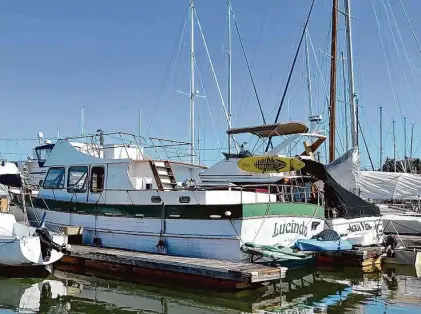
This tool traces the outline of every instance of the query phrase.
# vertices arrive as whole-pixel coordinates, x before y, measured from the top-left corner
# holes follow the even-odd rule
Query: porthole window
[[[160,196],[152,196],[151,198],[151,202],[154,203],[161,203],[161,201],[162,201]]]
[[[179,202],[182,203],[190,203],[190,197],[188,196],[180,196],[179,198]]]

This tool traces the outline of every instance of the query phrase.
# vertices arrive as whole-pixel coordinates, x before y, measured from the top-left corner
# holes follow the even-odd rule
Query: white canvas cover
[[[357,180],[359,169],[359,154],[357,149],[351,149],[339,158],[335,160],[326,167],[327,170],[334,180],[338,182],[341,186],[350,191],[357,194],[356,192],[357,184],[356,180]]]
[[[359,165],[359,154],[357,149],[352,149],[327,166],[327,170],[337,182],[345,188],[359,195],[364,199],[387,200],[401,200],[418,199],[421,195],[421,174],[402,173],[373,171],[361,171]]]
[[[371,171],[360,171],[358,178],[358,187],[360,191],[360,196],[365,199],[392,200],[401,200],[418,199],[421,195],[421,175],[417,174]]]

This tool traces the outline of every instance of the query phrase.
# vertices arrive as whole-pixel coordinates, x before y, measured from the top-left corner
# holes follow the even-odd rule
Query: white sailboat
[[[292,122],[281,124],[266,124],[266,125],[228,130],[229,139],[233,134],[251,133],[264,140],[269,139],[269,143],[273,137],[286,136],[285,140],[271,150],[264,152],[264,156],[275,156],[282,157],[292,153],[288,150],[291,146],[295,147],[299,141],[310,139],[312,143],[305,142],[305,148],[300,158],[314,159],[314,152],[324,141],[326,137],[314,131],[315,123],[321,119],[312,113],[311,87],[308,54],[306,60],[308,80],[311,131],[305,124],[298,122]],[[326,227],[334,230],[343,235],[354,244],[361,245],[371,245],[380,243],[382,239],[382,223],[378,210],[361,211],[350,216],[331,208],[332,212],[326,214]],[[201,180],[206,184],[215,184],[219,182],[249,184],[279,183],[285,179],[302,179],[298,172],[287,173],[272,173],[268,172],[260,173],[252,173],[241,170],[237,166],[237,162],[242,158],[247,157],[249,152],[238,154],[225,154],[226,158],[200,174]],[[358,147],[356,131],[354,81],[352,57],[352,45],[350,11],[349,3],[345,0],[348,51],[350,92],[351,98],[351,118],[353,134],[353,146]],[[331,108],[335,108],[336,98],[336,58],[332,58],[331,93]],[[334,153],[334,146],[335,130],[334,123],[335,115],[331,113],[330,143],[331,149]],[[333,1],[333,14],[336,21],[338,8],[337,1]],[[337,39],[332,41],[332,55],[336,55]],[[332,25],[332,32],[336,32],[336,22]],[[308,34],[306,28],[301,36]]]
[[[374,171],[361,170],[359,162],[359,154],[357,150],[353,149],[348,152],[329,166],[329,173],[344,187],[363,198],[377,204],[380,209],[385,233],[397,233],[403,235],[421,235],[421,215],[419,212],[419,206],[421,199],[421,174]]]
[[[20,223],[17,223],[15,217],[11,214],[0,213],[0,265],[13,266],[46,266],[54,263],[59,260],[67,249],[67,236],[53,233],[49,234],[50,238],[43,233],[37,228],[26,226]]]
[[[48,231],[41,226],[35,227],[30,227],[17,222],[14,215],[7,213],[0,213],[0,265],[7,266],[46,266],[52,264],[60,259],[67,250],[67,236]],[[4,162],[0,167],[0,182],[6,186],[12,186],[19,189],[21,188],[21,180],[20,173],[15,163]]]

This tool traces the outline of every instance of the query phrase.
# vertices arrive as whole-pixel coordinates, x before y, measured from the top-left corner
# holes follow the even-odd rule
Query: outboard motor
[[[70,252],[65,245],[61,246],[54,242],[49,232],[46,228],[37,228],[35,232],[35,235],[39,236],[40,240],[41,247],[41,251],[44,262],[48,262],[49,261],[51,256],[51,252],[53,249],[64,254],[70,255]]]
[[[394,257],[395,251],[395,249],[397,245],[397,241],[395,236],[393,235],[388,235],[385,239],[384,243],[386,255],[388,257]]]

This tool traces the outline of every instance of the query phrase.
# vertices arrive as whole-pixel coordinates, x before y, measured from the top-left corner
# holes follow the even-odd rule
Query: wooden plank
[[[279,269],[277,268],[253,264],[206,259],[174,256],[146,253],[104,248],[73,245],[71,256],[87,260],[100,261],[107,263],[112,263],[153,269],[208,277],[241,282],[249,282],[254,283],[275,280],[279,280],[281,275]]]

